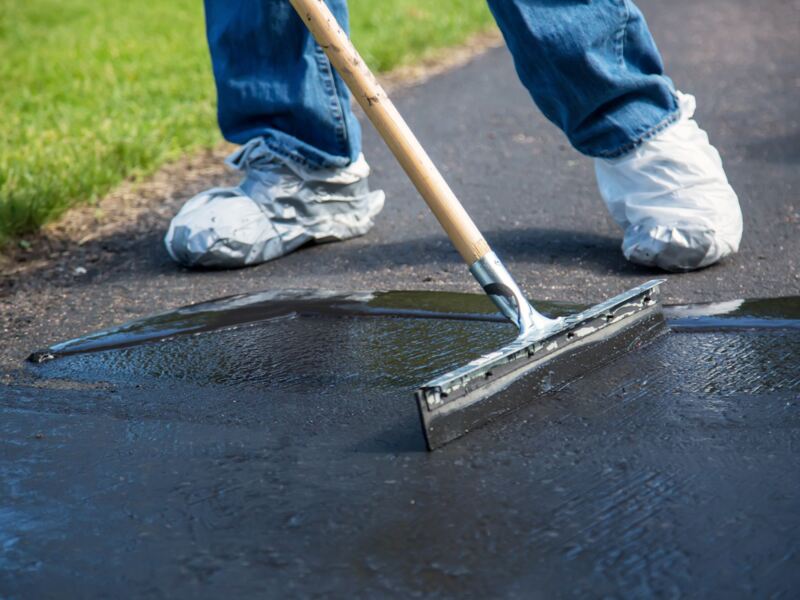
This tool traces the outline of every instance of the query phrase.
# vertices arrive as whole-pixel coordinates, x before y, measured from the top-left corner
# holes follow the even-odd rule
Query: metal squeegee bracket
[[[505,346],[427,382],[416,391],[416,398],[428,446],[433,449],[465,434],[473,428],[515,408],[518,403],[505,403],[495,396],[527,374],[537,371],[539,376],[525,384],[532,388],[532,396],[559,388],[585,373],[609,362],[632,347],[650,340],[658,334],[658,329],[666,329],[660,305],[660,285],[666,280],[659,279],[649,281],[581,312],[562,318],[557,329],[520,336]],[[593,348],[611,339],[617,340],[612,348]],[[595,350],[580,358],[574,356],[591,347]],[[630,329],[628,337],[619,335]]]

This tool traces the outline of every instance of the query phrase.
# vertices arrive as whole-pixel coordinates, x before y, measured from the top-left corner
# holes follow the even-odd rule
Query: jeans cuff
[[[337,169],[346,167],[354,161],[353,157],[333,155],[320,150],[292,136],[276,130],[268,130],[260,135],[263,139],[269,150],[288,161],[296,164],[304,171],[310,171],[326,169]]]
[[[675,94],[672,94],[675,107],[666,114],[666,115],[653,125],[646,125],[635,130],[631,139],[614,148],[597,152],[583,152],[598,158],[611,159],[618,158],[633,151],[647,140],[651,139],[667,128],[675,123],[680,119],[681,113],[680,105]]]

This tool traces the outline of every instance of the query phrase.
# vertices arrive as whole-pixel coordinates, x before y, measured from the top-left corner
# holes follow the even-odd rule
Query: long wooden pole
[[[350,41],[323,0],[289,0],[292,4],[347,85],[440,223],[456,248],[469,266],[491,251],[486,241],[445,180]]]

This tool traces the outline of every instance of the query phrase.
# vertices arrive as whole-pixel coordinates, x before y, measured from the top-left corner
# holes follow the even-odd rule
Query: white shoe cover
[[[311,241],[322,242],[341,240],[365,234],[374,224],[373,218],[382,210],[385,194],[380,190],[370,192],[367,183],[369,168],[363,156],[346,168],[312,171],[304,170],[272,153],[260,137],[247,143],[225,160],[228,165],[245,172],[245,178],[237,187],[209,189],[190,199],[172,220],[164,240],[168,253],[176,261],[188,267],[232,268],[258,264],[284,255]]]
[[[692,118],[696,107],[695,97],[677,92],[681,112],[679,120],[628,154],[614,159],[595,159],[595,169],[600,192],[612,216],[625,231],[621,250],[629,261],[647,266],[656,266],[668,271],[686,271],[711,265],[728,255],[737,252],[742,234],[742,217],[737,196],[728,182],[718,152],[709,142],[707,135]]]

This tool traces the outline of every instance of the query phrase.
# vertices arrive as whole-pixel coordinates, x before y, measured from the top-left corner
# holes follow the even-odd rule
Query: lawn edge
[[[94,240],[111,236],[118,232],[128,231],[139,221],[168,217],[164,205],[177,194],[195,188],[217,173],[223,178],[226,173],[224,158],[236,147],[227,142],[190,152],[180,158],[166,162],[144,176],[130,176],[97,200],[78,203],[33,233],[0,241],[0,281],[0,292],[9,285],[10,281],[41,270],[68,253],[70,247],[82,247]],[[458,45],[431,50],[412,63],[402,65],[379,75],[378,79],[389,93],[420,85],[434,77],[465,65],[486,52],[503,44],[502,36],[494,25],[472,35]]]

